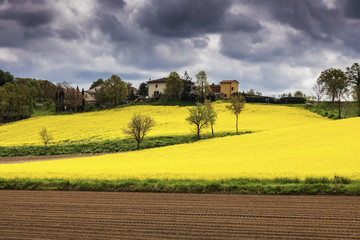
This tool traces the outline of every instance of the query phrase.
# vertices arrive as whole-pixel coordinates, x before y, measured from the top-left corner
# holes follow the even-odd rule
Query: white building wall
[[[166,83],[148,83],[148,96],[151,97],[149,98],[154,97],[154,93],[155,91],[159,91],[159,93],[164,94],[164,90],[166,87]]]

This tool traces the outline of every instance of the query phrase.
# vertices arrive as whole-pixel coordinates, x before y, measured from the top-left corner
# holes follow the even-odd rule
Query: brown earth
[[[280,196],[256,195],[189,194],[133,193],[95,192],[28,191],[0,191],[0,239],[242,239],[360,239],[360,197],[346,196]]]

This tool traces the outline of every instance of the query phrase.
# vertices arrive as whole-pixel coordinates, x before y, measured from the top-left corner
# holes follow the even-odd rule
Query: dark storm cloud
[[[261,26],[257,21],[243,14],[232,14],[228,11],[231,6],[231,1],[207,0],[209,1],[189,0],[179,1],[175,0],[165,1],[153,0],[148,2],[139,12],[137,19],[140,26],[147,29],[154,34],[166,37],[184,37],[182,38],[197,36],[208,33],[218,33],[226,31],[245,31],[250,32],[259,30]]]
[[[98,4],[103,7],[110,9],[120,9],[124,8],[125,4],[126,3],[122,0],[98,0]]]
[[[99,14],[99,18],[98,22],[100,29],[102,32],[111,36],[112,40],[116,41],[120,41],[129,40],[131,37],[132,33],[125,28],[123,24],[119,22],[117,18],[113,15],[109,14]]]
[[[50,23],[53,17],[52,13],[47,10],[35,11],[26,11],[22,10],[20,11],[8,9],[0,11],[0,19],[7,20],[15,21],[19,23],[21,25],[25,27],[35,27],[49,23]]]
[[[358,0],[347,0],[345,3],[345,16],[349,18],[360,19],[360,1]]]

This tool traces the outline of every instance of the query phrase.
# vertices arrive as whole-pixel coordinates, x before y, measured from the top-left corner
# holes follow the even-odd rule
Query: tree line
[[[33,114],[34,109],[37,104],[45,104],[54,105],[56,112],[69,111],[76,112],[80,112],[84,111],[85,104],[83,94],[84,96],[84,91],[80,92],[79,88],[71,87],[69,83],[65,82],[55,84],[47,80],[40,80],[29,78],[16,78],[8,72],[0,71],[0,122],[10,122],[27,118]]]

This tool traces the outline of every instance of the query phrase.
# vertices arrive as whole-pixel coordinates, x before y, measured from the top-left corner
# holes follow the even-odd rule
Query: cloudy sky
[[[17,77],[27,77],[50,80],[54,82],[67,81],[80,87],[88,88],[92,82],[100,78],[108,79],[113,73],[119,75],[123,80],[132,82],[135,87],[141,82],[166,76],[172,71],[176,71],[182,76],[186,70],[193,79],[200,70],[206,70],[210,84],[226,79],[237,79],[240,83],[240,91],[254,89],[268,95],[272,95],[299,90],[309,93],[321,71],[331,67],[343,69],[360,60],[360,0],[354,0],[165,0],[56,0],[52,1],[40,0],[0,0],[0,69],[10,72]]]

